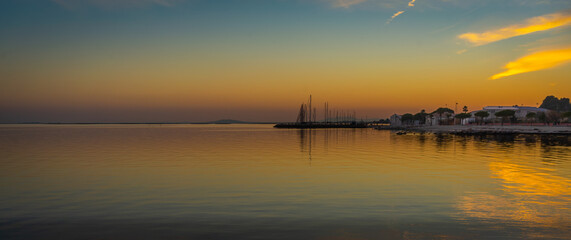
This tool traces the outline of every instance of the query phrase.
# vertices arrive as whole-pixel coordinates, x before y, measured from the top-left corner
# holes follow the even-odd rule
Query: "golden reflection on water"
[[[528,157],[522,156],[523,159],[497,159],[489,163],[491,177],[499,180],[501,194],[494,194],[486,192],[470,192],[460,198],[458,208],[464,212],[468,217],[495,221],[512,222],[530,227],[542,227],[562,230],[571,233],[571,181],[568,176],[569,172],[565,173],[559,173],[567,176],[558,176],[556,170],[547,166],[540,167],[525,165],[533,160]],[[550,237],[547,233],[540,234],[533,232],[529,237]]]
[[[547,168],[535,169],[512,163],[506,162],[493,162],[489,164],[494,177],[503,180],[505,191],[515,195],[522,195],[519,197],[524,197],[533,199],[546,196],[553,197],[560,197],[564,200],[571,200],[571,180],[567,178],[553,175],[548,172],[555,170]]]
[[[551,167],[558,162],[571,160],[569,156],[567,141],[555,142],[565,146],[552,146],[553,139],[535,136],[506,136],[478,139],[474,142],[472,138],[446,135],[433,135],[416,134],[404,136],[392,136],[389,142],[405,153],[409,153],[412,145],[416,154],[430,153],[437,156],[442,155],[464,161],[459,164],[470,165],[470,158],[477,157],[489,160],[487,164],[490,173],[489,180],[498,180],[498,187],[487,192],[473,192],[469,191],[460,196],[457,208],[468,217],[488,221],[510,222],[531,227],[542,227],[556,229],[571,233],[571,182],[569,169],[558,170]],[[310,161],[312,150],[312,141],[316,141],[316,133],[308,130],[300,130],[298,134],[300,138],[300,151],[308,153]],[[544,233],[532,232],[527,233],[527,237],[549,237]],[[331,136],[325,133],[324,142],[327,150]],[[354,145],[369,143],[358,142]]]
[[[21,126],[0,128],[0,189],[4,193],[0,198],[4,219],[27,217],[46,221],[71,216],[80,219],[120,219],[126,217],[137,219],[175,218],[221,222],[231,219],[238,222],[261,218],[266,225],[279,220],[305,227],[313,222],[337,221],[342,226],[356,222],[368,226],[382,236],[394,236],[399,239],[453,238],[463,234],[452,230],[465,227],[456,221],[494,225],[514,225],[528,227],[541,227],[540,231],[529,231],[528,236],[543,236],[545,229],[557,229],[561,232],[570,233],[571,205],[571,157],[568,142],[534,137],[504,137],[497,139],[425,134],[397,135],[393,132],[361,129],[278,130],[266,125],[179,125],[151,126],[143,125],[73,126]],[[347,238],[360,238],[359,231],[348,229]],[[443,226],[441,233],[432,231],[434,221]],[[324,235],[341,235],[334,230],[326,229]]]

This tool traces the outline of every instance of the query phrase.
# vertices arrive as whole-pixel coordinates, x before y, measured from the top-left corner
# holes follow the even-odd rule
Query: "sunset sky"
[[[312,94],[320,116],[324,101],[328,101],[331,108],[356,110],[358,117],[385,118],[394,113],[432,111],[439,107],[459,105],[475,110],[487,105],[521,105],[536,106],[546,96],[571,97],[571,0],[270,0],[2,0],[0,4],[0,123],[38,122],[165,122],[206,121],[227,118],[251,121],[294,121],[300,104]]]

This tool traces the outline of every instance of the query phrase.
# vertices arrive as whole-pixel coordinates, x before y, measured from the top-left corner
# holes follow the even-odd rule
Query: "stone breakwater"
[[[412,126],[394,127],[386,126],[375,128],[381,130],[396,130],[418,132],[447,133],[461,135],[492,135],[515,134],[550,134],[571,135],[571,126],[526,126],[520,125],[498,126],[476,125],[470,125],[466,126],[458,125],[448,125],[444,126]]]

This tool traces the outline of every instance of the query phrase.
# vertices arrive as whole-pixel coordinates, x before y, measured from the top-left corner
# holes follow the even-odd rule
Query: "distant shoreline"
[[[68,123],[64,122],[60,123],[46,122],[24,122],[20,123],[0,123],[0,125],[32,125],[36,124],[47,125],[159,125],[163,124],[178,125],[186,124],[201,125],[209,125],[207,124],[216,125],[241,124],[277,124],[274,122],[250,122],[230,123],[226,123],[204,122],[147,122],[149,123],[143,122],[122,122],[100,123],[80,122],[76,122]]]
[[[387,126],[374,128],[380,130],[395,130],[415,132],[427,132],[439,134],[442,133],[460,135],[496,135],[519,134],[548,134],[567,135],[571,135],[571,126],[528,126],[518,125],[516,126],[512,125],[500,126],[494,125],[492,126],[488,125],[442,125],[438,126],[413,126],[393,127]]]

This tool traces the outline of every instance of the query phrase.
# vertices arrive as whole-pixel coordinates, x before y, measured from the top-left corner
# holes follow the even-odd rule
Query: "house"
[[[425,125],[428,126],[434,126],[438,125],[438,120],[435,116],[428,114],[425,118]]]
[[[402,126],[402,116],[395,114],[394,114],[389,118],[391,126]]]
[[[425,125],[428,126],[447,125],[452,125],[454,124],[454,120],[455,114],[451,113],[447,113],[441,114],[434,113],[426,116]]]

